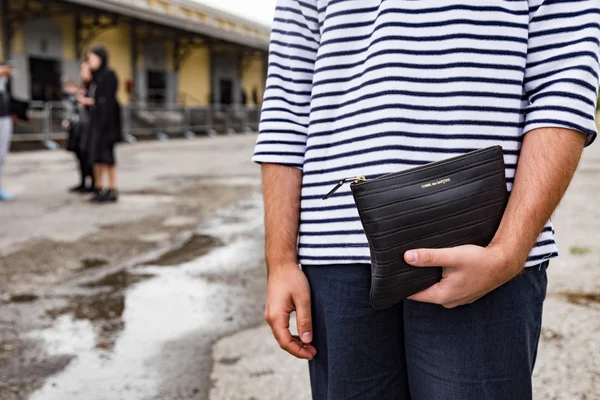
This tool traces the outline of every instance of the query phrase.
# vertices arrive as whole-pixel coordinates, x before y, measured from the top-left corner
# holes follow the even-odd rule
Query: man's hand
[[[310,287],[307,278],[298,265],[292,264],[288,266],[279,266],[270,270],[268,280],[267,301],[265,311],[265,319],[270,326],[277,341],[282,349],[299,358],[310,360],[316,355],[316,349],[310,344],[312,340],[312,329]],[[290,315],[295,310],[299,336],[292,336],[289,330]]]
[[[515,277],[521,270],[523,266],[523,261],[509,259],[501,249],[492,245],[487,248],[471,245],[442,249],[422,249],[407,251],[404,256],[406,262],[415,267],[424,267],[443,266],[443,276],[440,282],[421,292],[409,297],[410,300],[439,304],[447,308],[453,308],[461,305],[470,304]]]
[[[0,68],[0,76],[11,76],[13,72],[13,68],[11,66],[5,65],[1,65]]]
[[[523,141],[511,195],[505,212],[499,227],[490,245],[486,248],[475,246],[462,246],[444,249],[431,249],[409,250],[404,256],[407,263],[416,267],[431,266],[444,266],[442,281],[409,298],[413,300],[440,304],[448,308],[471,303],[515,277],[521,270],[544,225],[548,220],[564,194],[574,174],[584,146],[586,136],[572,130],[560,128],[540,128],[527,133]]]
[[[265,317],[271,328],[275,337],[282,349],[297,357],[310,360],[317,354],[315,348],[311,345],[312,335],[310,292],[309,282],[297,263],[297,244],[299,225],[302,171],[292,167],[272,164],[262,164],[263,194],[265,206],[266,258],[268,269],[268,287]],[[294,310],[296,313],[299,336],[293,337],[289,330],[290,315]]]

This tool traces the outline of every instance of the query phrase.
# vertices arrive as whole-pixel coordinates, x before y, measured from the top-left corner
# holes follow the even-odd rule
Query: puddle
[[[43,388],[32,395],[31,400],[61,400],[71,398],[79,398],[89,400],[101,400],[110,399],[135,400],[154,397],[159,390],[163,375],[159,368],[153,368],[153,360],[160,358],[162,349],[165,344],[198,330],[210,330],[226,323],[222,318],[226,302],[216,302],[224,296],[232,296],[223,287],[190,278],[189,274],[173,269],[163,269],[160,275],[130,287],[121,301],[115,300],[116,311],[107,306],[89,310],[85,304],[78,312],[91,314],[84,321],[71,314],[60,317],[55,325],[38,336],[56,353],[75,353],[76,357],[63,372],[47,381]],[[122,312],[118,336],[106,347],[97,344],[106,342],[101,337],[106,333],[101,325],[94,324],[93,318],[101,318],[101,313]],[[239,290],[236,296],[241,302],[244,294]]]
[[[23,303],[32,302],[38,299],[38,296],[33,294],[14,294],[10,296],[9,301],[9,302],[14,303]]]
[[[104,259],[100,258],[86,258],[81,260],[81,269],[94,269],[108,264],[108,261]]]
[[[95,282],[84,285],[86,287],[92,288],[103,287],[109,287],[115,289],[123,289],[129,286],[142,281],[146,279],[150,278],[154,275],[146,274],[131,273],[125,270],[123,270],[118,272],[108,275],[102,278]]]
[[[203,275],[216,277],[219,273],[232,276],[244,276],[261,264],[263,250],[258,235],[262,219],[257,211],[243,210],[247,218],[226,228],[218,219],[206,226],[219,226],[219,238],[201,234],[195,235],[182,247],[166,254],[151,265],[136,267],[136,273],[122,272],[108,276],[88,286],[100,289],[105,287],[111,292],[88,296],[72,297],[67,308],[56,311],[54,324],[50,328],[30,333],[30,339],[41,340],[50,355],[73,355],[72,361],[61,372],[47,380],[42,388],[32,394],[29,400],[55,400],[74,399],[97,400],[115,399],[124,400],[155,399],[168,400],[182,398],[183,393],[193,393],[192,398],[204,399],[210,387],[209,375],[212,365],[210,348],[213,340],[236,329],[253,324],[262,319],[262,289],[249,294],[248,289],[232,278],[222,282],[217,279],[202,279]],[[171,268],[161,267],[172,264],[182,264]]]
[[[220,240],[211,236],[199,234],[194,234],[181,246],[167,252],[155,260],[151,261],[147,264],[162,266],[171,266],[185,263],[198,258],[206,254],[216,247],[222,244]]]
[[[122,317],[125,307],[125,298],[123,294],[112,294],[101,294],[93,296],[77,296],[69,299],[69,303],[66,307],[48,312],[49,315],[63,324],[68,324],[63,318],[68,317],[66,321],[72,320],[74,324],[82,321],[86,321],[91,325],[95,332],[92,348],[111,349],[114,345],[116,340],[124,325]]]
[[[593,304],[600,304],[600,293],[585,293],[567,292],[561,294],[566,297],[567,301],[573,304],[585,306],[589,306]]]

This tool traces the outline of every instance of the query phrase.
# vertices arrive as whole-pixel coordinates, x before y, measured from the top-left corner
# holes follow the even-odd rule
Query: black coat
[[[94,80],[96,84],[96,89],[94,94],[95,104],[92,108],[91,113],[90,123],[94,138],[104,144],[113,144],[122,140],[121,108],[116,98],[118,86],[118,81],[117,77],[113,71],[107,68],[106,67],[94,74]]]

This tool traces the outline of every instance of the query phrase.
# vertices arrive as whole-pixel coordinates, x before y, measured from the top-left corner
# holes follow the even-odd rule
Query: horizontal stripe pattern
[[[370,178],[494,145],[502,145],[504,152],[508,190],[512,188],[523,136],[532,129],[554,127],[574,129],[588,134],[588,145],[596,137],[595,114],[598,86],[600,50],[600,5],[594,0],[489,0],[477,1],[425,0],[279,0],[272,31],[267,83],[258,138],[253,161],[260,163],[276,163],[302,169],[303,173],[299,242],[299,260],[304,264],[370,263],[368,246],[349,188],[344,186],[327,201],[320,200],[340,179],[360,175]],[[527,266],[536,265],[558,254],[550,221],[540,235],[527,261]]]

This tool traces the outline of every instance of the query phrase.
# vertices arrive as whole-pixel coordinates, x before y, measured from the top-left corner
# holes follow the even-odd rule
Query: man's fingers
[[[292,300],[294,300],[296,311],[296,318],[299,337],[303,343],[307,344],[311,343],[312,339],[312,326],[311,303],[310,296],[306,295],[298,295]]]
[[[446,248],[442,249],[423,249],[409,250],[404,254],[404,258],[407,263],[413,266],[420,267],[451,267],[457,265],[459,257],[459,248]]]
[[[302,348],[310,353],[312,357],[316,356],[317,352],[316,348],[313,346],[309,344],[303,343],[299,336],[295,336],[292,336],[295,343],[301,346]]]
[[[289,330],[289,313],[286,318],[285,315],[267,318],[272,330],[274,336],[281,348],[295,357],[310,360],[313,358],[316,351],[313,352],[305,346],[293,338]]]
[[[429,303],[442,304],[443,299],[442,298],[441,283],[437,283],[430,287],[407,298],[419,302]]]
[[[282,349],[294,356],[302,359],[311,360],[316,354],[316,350],[312,345],[306,344],[299,340],[299,338],[291,336],[288,330],[289,339],[277,339],[279,344]]]
[[[408,297],[409,301],[410,300],[421,302],[441,305],[446,308],[453,308],[459,305],[455,300],[451,300],[451,293],[449,293],[449,287],[443,279],[442,281],[414,295]]]
[[[280,345],[283,350],[296,357],[301,359],[312,360],[315,356],[317,352],[315,348],[311,345],[305,344],[298,340],[292,340],[291,342],[286,344]]]
[[[271,327],[273,334],[277,341],[281,345],[292,341],[292,336],[289,330],[289,314],[274,315],[270,314],[266,319]]]

